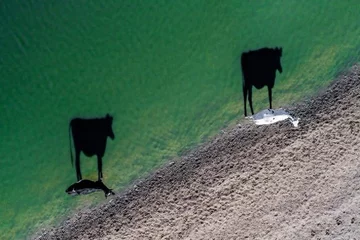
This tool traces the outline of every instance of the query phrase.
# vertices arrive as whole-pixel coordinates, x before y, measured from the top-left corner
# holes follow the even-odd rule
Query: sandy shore
[[[252,124],[244,124],[228,129],[208,143],[180,159],[175,160],[126,191],[113,197],[111,201],[96,208],[84,210],[71,217],[60,226],[38,234],[36,239],[203,239],[360,239],[360,66],[356,65],[332,83],[330,87],[316,97],[290,107],[285,107],[293,116],[301,118],[299,128],[294,128],[290,122],[282,122],[267,126],[256,126]]]

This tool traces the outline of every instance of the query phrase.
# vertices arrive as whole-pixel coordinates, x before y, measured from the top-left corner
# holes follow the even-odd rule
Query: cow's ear
[[[109,114],[107,114],[106,117],[106,119],[108,119],[112,121],[113,119],[113,117]]]

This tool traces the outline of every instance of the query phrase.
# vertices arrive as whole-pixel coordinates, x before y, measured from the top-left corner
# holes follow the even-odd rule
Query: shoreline
[[[287,121],[265,126],[256,126],[250,123],[242,123],[226,128],[219,134],[184,156],[167,163],[144,179],[138,180],[129,188],[96,207],[82,210],[74,214],[58,226],[35,233],[32,239],[209,239],[299,239],[324,236],[333,239],[340,236],[359,236],[360,221],[356,219],[360,210],[355,203],[360,202],[360,192],[354,184],[360,177],[356,173],[356,150],[360,137],[355,132],[360,129],[357,112],[360,112],[360,85],[360,65],[355,65],[339,76],[326,89],[309,99],[283,108],[293,116],[300,119],[299,128],[295,128]],[[345,209],[352,221],[338,220],[341,213],[335,210]],[[350,200],[350,211],[340,204]],[[349,191],[339,195],[344,186],[348,186]],[[332,222],[318,225],[317,219]],[[332,209],[336,214],[332,215],[328,212]],[[354,177],[346,182],[347,176]],[[324,191],[320,190],[320,186],[326,187]],[[341,166],[349,166],[344,171]],[[337,188],[327,183],[336,184]],[[335,161],[344,158],[343,162]],[[325,201],[322,207],[320,201]]]

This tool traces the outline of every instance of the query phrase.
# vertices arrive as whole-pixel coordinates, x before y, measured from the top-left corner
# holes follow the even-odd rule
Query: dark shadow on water
[[[280,59],[282,55],[282,48],[261,48],[261,49],[244,52],[242,53],[240,62],[243,76],[243,86],[244,108],[244,113],[247,117],[246,103],[246,99],[248,95],[248,98],[252,115],[254,114],[252,103],[252,86],[255,86],[258,90],[266,86],[268,87],[268,92],[270,107],[272,110],[272,88],[274,87],[276,75],[276,69],[282,74],[282,68]]]
[[[113,117],[108,114],[103,118],[97,118],[89,119],[75,118],[70,121],[69,128],[70,152],[72,165],[73,163],[73,159],[71,142],[71,132],[72,134],[75,150],[75,165],[77,177],[78,181],[82,179],[80,167],[80,153],[82,152],[88,157],[96,155],[98,163],[98,179],[100,182],[103,177],[102,168],[102,159],[106,150],[107,136],[114,140],[115,136],[112,127]]]

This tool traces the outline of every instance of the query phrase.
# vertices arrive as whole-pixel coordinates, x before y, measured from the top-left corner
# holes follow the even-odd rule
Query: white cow
[[[293,127],[298,127],[298,125],[300,118],[295,119],[288,113],[284,110],[280,108],[281,109],[268,109],[260,111],[260,112],[249,117],[248,118],[254,121],[256,125],[266,125],[271,124],[288,119],[290,120],[290,122],[295,126]]]

